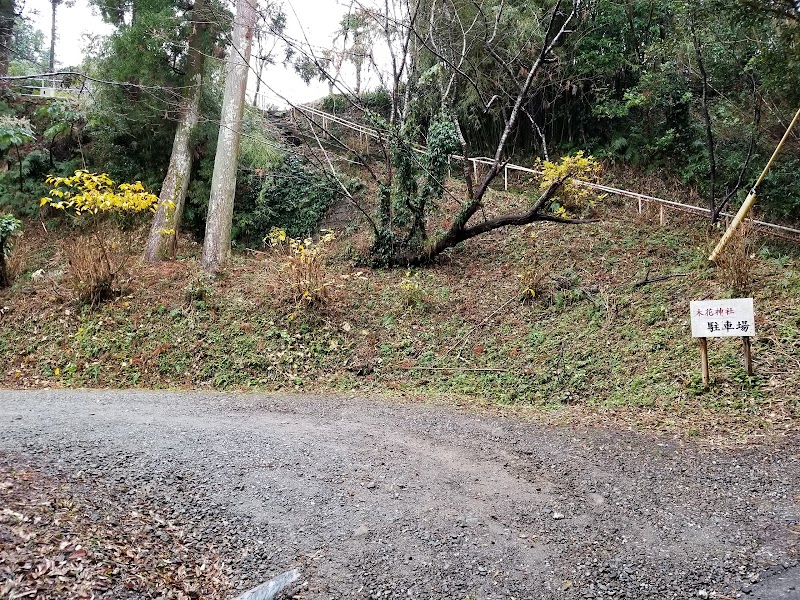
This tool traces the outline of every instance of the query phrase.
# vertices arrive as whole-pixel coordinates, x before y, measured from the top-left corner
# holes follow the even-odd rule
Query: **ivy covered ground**
[[[268,250],[236,253],[228,274],[213,280],[199,269],[199,246],[184,242],[179,261],[147,266],[133,261],[122,295],[93,309],[72,300],[63,280],[62,228],[46,233],[34,223],[18,246],[19,275],[11,289],[0,292],[0,381],[6,387],[126,387],[358,392],[397,394],[422,399],[436,398],[499,405],[557,422],[612,420],[627,425],[703,436],[772,434],[800,430],[800,253],[796,245],[765,238],[755,240],[751,255],[750,290],[755,299],[758,335],[754,342],[755,377],[748,377],[742,367],[739,339],[710,342],[712,385],[706,392],[702,387],[697,346],[689,332],[689,300],[732,296],[728,274],[708,267],[705,258],[721,232],[671,214],[662,227],[655,212],[639,215],[628,207],[609,203],[599,209],[600,223],[582,226],[543,224],[495,233],[468,241],[428,268],[416,270],[375,270],[359,264],[357,258],[370,242],[363,234],[339,230],[322,276],[327,283],[328,299],[320,308],[299,307],[289,298],[282,256]],[[511,206],[525,201],[520,195],[492,193],[495,201]],[[670,274],[686,274],[636,288],[635,282]]]

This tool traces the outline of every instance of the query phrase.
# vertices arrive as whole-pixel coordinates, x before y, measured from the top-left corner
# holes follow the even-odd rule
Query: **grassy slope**
[[[675,221],[661,228],[656,217],[640,217],[623,206],[606,206],[601,224],[577,227],[539,224],[527,229],[498,232],[470,242],[430,268],[412,273],[357,268],[348,257],[363,238],[341,236],[328,269],[335,284],[333,301],[323,311],[306,311],[291,321],[292,308],[274,300],[281,283],[272,255],[237,255],[227,276],[211,281],[199,271],[196,246],[177,262],[158,266],[136,266],[128,294],[92,312],[60,298],[52,283],[30,281],[31,270],[59,268],[60,260],[54,236],[29,241],[37,250],[12,290],[0,293],[0,379],[5,386],[213,387],[218,389],[367,390],[470,397],[493,403],[539,407],[558,419],[621,420],[635,426],[699,433],[797,430],[800,423],[800,251],[763,239],[752,262],[759,336],[753,342],[757,376],[750,378],[742,371],[739,339],[711,341],[712,389],[701,390],[698,351],[688,329],[688,300],[731,295],[720,276],[704,264],[713,237],[700,225]],[[520,303],[520,272],[533,270],[543,276],[535,302]],[[692,274],[636,289],[633,284],[647,275]],[[495,201],[516,205],[525,199],[495,194]]]

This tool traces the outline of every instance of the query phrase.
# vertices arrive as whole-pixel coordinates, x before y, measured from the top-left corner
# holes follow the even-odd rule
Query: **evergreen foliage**
[[[715,175],[714,194],[717,202],[730,195],[735,202],[738,188],[754,180],[775,145],[777,131],[800,103],[800,24],[790,3],[725,2],[718,0],[691,2],[664,0],[597,0],[584,4],[586,12],[579,35],[571,36],[555,52],[555,61],[534,84],[534,92],[524,107],[529,118],[522,120],[515,135],[517,153],[542,154],[542,136],[551,152],[566,153],[580,148],[618,164],[675,175],[710,196],[713,153]],[[466,46],[470,77],[457,79],[454,108],[474,154],[490,151],[510,107],[515,79],[535,48],[531,41],[541,37],[542,16],[553,2],[522,3],[491,0],[479,3],[455,3],[431,23],[439,46],[422,50],[420,70],[432,79],[458,61],[463,24],[472,24]],[[787,180],[778,176],[762,190],[761,207],[775,215],[800,219],[795,201],[796,187],[780,185]],[[441,97],[437,86],[418,86],[418,107],[427,106],[428,116],[419,114],[421,122],[438,113]],[[503,46],[495,49],[507,68],[496,69],[485,44],[495,30],[503,32]],[[777,173],[787,169],[800,158],[796,144],[789,147],[777,166]],[[708,110],[708,128],[703,114],[703,70],[707,75],[705,104]],[[709,128],[714,152],[709,153]]]
[[[283,230],[292,238],[302,239],[314,232],[325,212],[340,195],[341,191],[336,184],[318,171],[292,155],[284,155],[270,170],[262,175],[255,173],[245,175],[236,199],[233,229],[233,238],[236,242],[249,247],[257,246],[274,228]]]

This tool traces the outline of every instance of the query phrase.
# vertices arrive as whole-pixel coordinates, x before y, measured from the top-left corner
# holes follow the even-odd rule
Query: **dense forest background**
[[[611,173],[634,182],[652,176],[696,192],[715,213],[741,202],[800,104],[800,11],[796,2],[629,0],[593,0],[575,3],[579,12],[532,82],[506,152],[517,164],[582,150],[602,160]],[[22,96],[6,85],[0,104],[0,141],[4,168],[0,180],[0,207],[22,217],[37,216],[47,174],[66,175],[78,168],[107,172],[120,182],[140,180],[157,193],[164,181],[180,115],[186,103],[192,56],[203,71],[199,121],[191,132],[192,163],[183,227],[197,237],[204,231],[224,80],[223,61],[231,42],[232,8],[216,0],[188,4],[182,0],[102,0],[95,3],[115,34],[95,41],[83,64],[61,70],[78,73],[70,84],[89,91],[79,98],[44,101]],[[278,3],[259,6],[250,78],[250,97],[271,82],[263,80],[264,64],[281,63],[310,79],[328,80],[332,94],[320,104],[332,110],[366,111],[366,118],[390,118],[393,110],[413,122],[415,141],[423,141],[443,110],[455,115],[472,156],[493,152],[531,58],[541,49],[548,24],[570,5],[545,1],[413,1],[399,12],[388,7],[352,4],[329,48],[312,52],[286,33],[286,13]],[[284,140],[262,111],[249,106],[243,120],[233,227],[233,243],[256,246],[275,225],[299,235],[308,232],[342,192],[322,166]],[[48,53],[40,26],[18,16],[15,3],[4,0],[0,18],[3,42],[0,68],[12,76],[47,72],[53,65],[53,49]],[[796,134],[760,191],[760,214],[786,222],[800,221],[800,156]],[[380,56],[380,46],[402,38],[399,31],[409,31],[406,69],[395,78],[378,73],[390,60]],[[361,90],[365,72],[372,70],[383,86]],[[353,82],[339,76],[345,63],[357,74]],[[57,26],[58,0],[53,0],[53,34]],[[407,22],[392,22],[389,15],[403,15]]]
[[[798,415],[800,315],[797,245],[745,222],[715,262],[708,261],[730,214],[744,201],[800,108],[800,8],[795,1],[537,0],[399,0],[350,5],[325,45],[303,39],[288,5],[210,0],[105,0],[95,5],[114,33],[94,39],[81,65],[61,66],[39,24],[23,20],[13,2],[0,2],[0,143],[0,347],[5,363],[0,379],[7,386],[210,387],[217,389],[369,389],[469,395],[495,402],[546,407],[582,406],[625,411],[631,422],[701,432],[726,427],[795,429]],[[709,342],[712,380],[705,381],[688,325],[690,299],[753,297],[759,330],[751,348],[757,371],[741,367],[741,339]],[[800,223],[800,132],[794,130],[756,194],[756,216],[791,228]],[[575,177],[696,206],[689,214],[596,194]],[[274,72],[289,73],[323,89],[324,97],[305,107],[279,97]],[[69,7],[54,1],[50,29],[71,36],[58,15]],[[531,168],[504,181],[503,170],[509,162]]]

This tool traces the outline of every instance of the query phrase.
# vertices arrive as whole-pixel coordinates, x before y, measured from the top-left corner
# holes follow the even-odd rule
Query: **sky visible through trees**
[[[60,5],[58,15],[59,32],[57,36],[56,61],[59,67],[76,66],[81,63],[92,36],[110,35],[114,28],[103,21],[98,12],[87,0],[77,0],[72,6]],[[311,42],[321,47],[329,43],[339,25],[340,18],[348,11],[349,2],[340,2],[336,0],[293,0],[285,4],[288,20],[287,33],[298,39],[306,35]],[[264,77],[280,95],[289,98],[294,102],[304,102],[314,100],[327,93],[328,87],[320,82],[304,83],[291,68],[279,64],[266,67]],[[51,5],[49,0],[26,0],[23,13],[45,34],[45,44],[49,48],[50,15]],[[280,97],[264,90],[272,104],[286,105]],[[255,89],[255,77],[251,77],[249,88]]]

